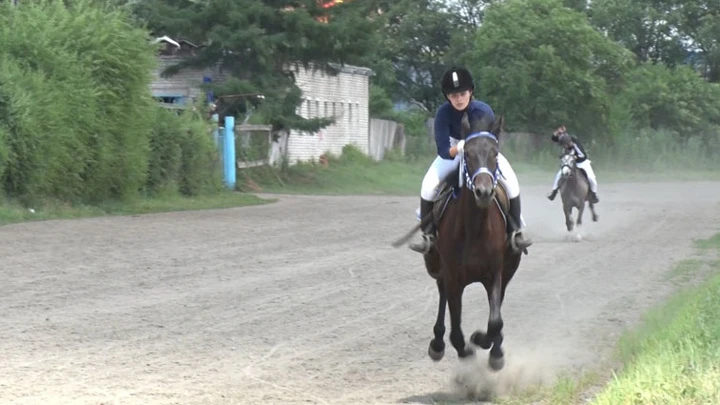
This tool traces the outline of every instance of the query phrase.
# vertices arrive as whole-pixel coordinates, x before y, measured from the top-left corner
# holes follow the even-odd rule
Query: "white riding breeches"
[[[427,201],[434,201],[439,191],[440,183],[454,170],[458,170],[461,159],[459,154],[452,160],[448,160],[437,156],[426,173],[422,183],[421,192],[421,198]],[[516,174],[507,160],[500,152],[497,157],[497,162],[502,174],[498,180],[502,183],[506,190],[510,199],[518,197],[520,193],[519,183]]]
[[[591,165],[591,160],[587,159],[582,162],[577,164],[577,168],[584,170],[588,178],[591,191],[597,193],[597,188],[598,186],[596,177]],[[561,170],[559,170],[556,175],[553,184],[553,190],[557,189],[558,187],[561,176]]]

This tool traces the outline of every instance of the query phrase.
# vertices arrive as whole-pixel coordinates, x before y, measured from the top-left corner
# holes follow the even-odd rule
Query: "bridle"
[[[475,191],[474,180],[481,174],[487,174],[492,178],[493,184],[493,190],[497,186],[498,180],[501,173],[499,165],[496,165],[496,169],[493,171],[484,166],[479,168],[471,175],[463,151],[462,164],[463,174],[464,172],[465,186],[471,191]],[[470,135],[465,138],[465,143],[472,139],[479,138],[487,138],[493,140],[497,145],[498,139],[492,133],[485,131],[481,131]]]

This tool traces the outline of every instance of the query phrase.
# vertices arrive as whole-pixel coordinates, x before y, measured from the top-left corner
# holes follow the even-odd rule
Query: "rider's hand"
[[[457,153],[462,153],[464,149],[464,140],[460,140],[456,146],[452,146],[449,150],[449,155],[454,158],[459,154]]]

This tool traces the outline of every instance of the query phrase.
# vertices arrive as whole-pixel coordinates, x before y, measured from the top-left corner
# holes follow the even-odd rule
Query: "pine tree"
[[[135,15],[157,36],[166,35],[204,45],[196,56],[169,70],[169,74],[188,66],[201,67],[221,66],[229,79],[214,91],[219,96],[238,95],[223,99],[224,114],[241,116],[248,105],[253,105],[275,129],[298,129],[306,131],[315,131],[331,123],[328,119],[304,119],[295,113],[302,100],[301,90],[294,83],[293,67],[295,63],[303,67],[319,69],[335,75],[337,64],[357,64],[367,60],[367,55],[373,52],[376,42],[376,22],[367,18],[369,11],[361,2],[343,2],[326,9],[315,0],[149,0],[134,4]],[[253,96],[262,93],[263,99]]]

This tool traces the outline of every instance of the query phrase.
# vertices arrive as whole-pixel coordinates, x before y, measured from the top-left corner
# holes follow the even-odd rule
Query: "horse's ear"
[[[479,120],[475,119],[470,122],[470,133],[476,133],[484,131],[488,131],[492,123],[489,117],[486,115]]]
[[[489,132],[493,133],[498,139],[501,133],[504,129],[504,114],[501,114],[493,123]]]

